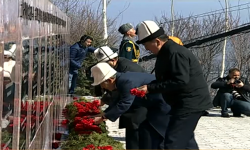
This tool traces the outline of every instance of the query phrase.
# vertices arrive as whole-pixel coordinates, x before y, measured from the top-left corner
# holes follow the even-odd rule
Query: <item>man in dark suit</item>
[[[163,99],[161,94],[147,94],[145,98],[136,97],[130,93],[130,90],[136,87],[149,83],[155,79],[154,75],[143,73],[132,72],[120,73],[114,70],[111,66],[106,63],[98,63],[97,65],[91,68],[91,70],[94,80],[93,86],[99,85],[103,88],[110,91],[117,90],[119,93],[119,99],[113,102],[109,106],[100,117],[95,117],[95,123],[101,123],[104,119],[108,119],[114,122],[122,115],[127,112],[132,112],[138,107],[142,106],[146,107],[148,112],[146,116],[135,118],[126,118],[129,119],[140,119],[142,123],[138,124],[131,124],[127,126],[138,126],[139,136],[139,149],[162,149],[161,145],[164,140],[165,134],[168,124],[169,118],[168,113],[170,110],[170,106],[165,103]]]
[[[132,111],[127,112],[122,115],[121,116],[119,122],[119,127],[120,129],[125,128],[126,138],[125,137],[126,143],[126,149],[138,149],[139,147],[138,141],[139,141],[138,125],[142,122],[140,118],[145,118],[147,113],[147,109],[145,107],[141,106],[142,107],[138,107]],[[105,62],[107,63],[118,72],[122,72],[123,73],[128,71],[131,72],[145,72],[145,70],[139,65],[127,59],[122,57],[118,57],[118,54],[112,50],[112,49],[107,46],[102,46],[104,47],[97,48],[94,52],[95,57],[97,58],[98,62]],[[112,103],[112,101],[118,98],[120,93],[116,91],[118,90],[111,91],[113,92],[107,91],[104,95],[100,92],[102,90],[100,85],[97,86],[95,86],[95,93],[101,93],[100,95],[103,95],[102,98],[101,99],[101,103],[106,104],[108,105]],[[130,124],[134,124],[136,126],[130,126]],[[133,119],[128,119],[128,118],[132,118]]]
[[[137,88],[147,93],[162,93],[165,100],[171,107],[171,115],[165,142],[165,149],[199,149],[194,137],[194,132],[200,118],[206,110],[212,107],[212,104],[207,84],[204,78],[200,63],[191,51],[170,39],[168,35],[166,35],[164,29],[160,27],[153,21],[148,20],[142,22],[137,26],[138,44],[143,44],[145,48],[156,55],[157,55],[155,66],[155,73],[156,79],[155,81]]]
[[[97,48],[94,52],[95,57],[97,58],[98,62],[105,62],[107,63],[118,72],[128,72],[126,71],[135,72],[146,72],[141,66],[135,63],[134,63],[127,59],[122,57],[118,57],[118,54],[112,50],[112,49],[107,46],[102,46],[104,47]],[[96,96],[102,96],[103,94],[101,91],[100,85],[95,87],[95,92]],[[103,100],[105,104],[109,104],[110,99],[108,98],[110,97],[105,97],[108,95],[104,96],[103,96],[102,100]],[[94,65],[90,67],[92,68]]]

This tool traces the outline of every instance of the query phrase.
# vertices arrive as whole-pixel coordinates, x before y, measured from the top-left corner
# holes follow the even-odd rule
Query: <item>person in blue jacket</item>
[[[85,58],[86,58],[86,54],[89,52],[93,53],[94,52],[96,48],[92,47],[91,48],[92,41],[93,43],[93,38],[87,35],[85,35],[81,37],[80,41],[75,43],[75,44],[70,47],[70,58],[69,75],[69,94],[74,94],[74,90],[76,86],[77,77],[78,75],[78,71],[82,66],[82,64]]]
[[[98,124],[107,119],[114,122],[123,114],[130,111],[132,112],[138,107],[142,106],[146,108],[148,112],[146,116],[140,118],[136,118],[144,121],[138,125],[139,137],[139,149],[163,149],[163,143],[166,131],[168,126],[169,118],[168,112],[170,111],[170,107],[163,99],[162,94],[147,94],[144,98],[134,96],[130,92],[133,88],[149,83],[155,79],[154,75],[146,73],[132,72],[120,73],[116,71],[108,64],[102,61],[90,69],[94,80],[93,86],[101,85],[102,88],[110,91],[117,90],[119,93],[119,98],[113,101],[109,106],[103,113],[98,116],[95,116],[95,123]],[[130,120],[135,118],[131,117]],[[132,127],[135,124],[131,124]]]

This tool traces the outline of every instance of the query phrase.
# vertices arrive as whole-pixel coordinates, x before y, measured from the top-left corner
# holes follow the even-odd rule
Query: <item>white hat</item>
[[[97,48],[94,52],[95,57],[97,58],[98,62],[105,62],[116,57],[118,57],[118,55],[115,51],[115,53],[107,46],[102,46],[104,47]]]
[[[91,72],[94,79],[94,83],[91,85],[94,86],[99,85],[100,84],[116,74],[118,72],[116,71],[108,64],[104,62],[101,62],[91,68]]]
[[[164,32],[163,28],[158,26],[154,21],[144,21],[140,23],[139,23],[136,28],[136,33],[138,36],[138,41],[135,42],[138,44],[142,44],[149,41],[154,39],[164,34]]]

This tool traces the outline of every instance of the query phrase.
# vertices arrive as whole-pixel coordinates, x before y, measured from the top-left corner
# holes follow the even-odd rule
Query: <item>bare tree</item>
[[[250,34],[248,33],[246,34],[244,34],[236,35],[230,38],[231,52],[229,56],[231,60],[232,66],[232,67],[236,67],[241,70],[242,74],[243,75],[247,76],[249,73],[249,67],[250,51],[250,47],[249,38]]]
[[[221,14],[217,14],[201,18],[195,18],[191,16],[185,18],[181,15],[175,16],[176,20],[175,21],[175,32],[174,36],[175,36],[181,39],[184,43],[188,43],[192,41],[194,41],[203,36],[206,36],[218,33],[224,30],[224,23],[225,21],[224,16],[223,18]],[[192,47],[189,49],[193,52],[200,62],[203,70],[204,71],[204,75],[207,82],[210,82],[219,76],[214,73],[218,71],[218,65],[213,62],[217,60],[222,48],[222,40],[220,39],[198,46]],[[171,27],[172,23],[170,18],[168,18],[166,14],[163,14],[161,18],[156,18],[156,21],[162,26],[163,26],[167,34],[170,35],[171,31]]]
[[[105,45],[105,41],[103,40],[103,36],[102,36],[104,31],[103,29],[102,16],[101,1],[93,0],[94,1],[84,0],[83,1],[77,0],[52,0],[53,3],[67,14],[71,19],[71,25],[70,44],[72,44],[79,40],[82,35],[86,34],[92,36],[94,39],[94,45],[96,46],[100,46]],[[116,18],[114,19],[108,18],[107,21],[108,32],[109,36],[108,37],[108,41],[107,45],[112,46],[116,46],[117,42],[119,38],[118,37],[117,30],[115,26],[116,24]],[[97,9],[90,6],[94,4],[99,4],[97,8],[99,9]]]

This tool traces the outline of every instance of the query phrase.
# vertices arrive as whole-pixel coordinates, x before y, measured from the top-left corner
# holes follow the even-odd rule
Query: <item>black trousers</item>
[[[134,149],[132,150],[136,149],[139,149],[139,130],[137,129],[127,129],[126,128],[125,133],[126,149],[132,149],[130,150]]]
[[[194,137],[194,131],[197,125],[200,118],[204,112],[202,111],[203,112],[190,113],[182,115],[172,115],[170,118],[169,126],[168,127],[165,138],[164,147],[166,149],[199,149],[199,148],[196,141]]]
[[[140,125],[139,130],[139,149],[158,149],[156,150],[164,149],[163,143],[164,141],[164,137],[157,132],[150,123],[146,120]]]
[[[134,150],[145,149],[158,149],[156,150],[164,149],[164,137],[163,137],[150,125],[148,121],[144,121],[140,126],[138,129],[126,129],[126,135],[125,140],[126,138],[126,149]]]

